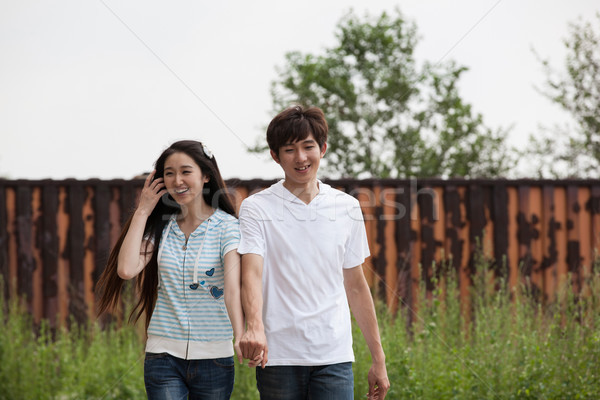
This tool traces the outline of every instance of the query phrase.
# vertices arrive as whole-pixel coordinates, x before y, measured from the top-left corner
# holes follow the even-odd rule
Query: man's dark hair
[[[286,109],[273,118],[267,129],[267,141],[270,149],[277,155],[279,155],[279,150],[282,146],[306,139],[310,133],[312,133],[321,150],[327,141],[328,127],[323,111],[317,107],[302,108],[299,104]]]

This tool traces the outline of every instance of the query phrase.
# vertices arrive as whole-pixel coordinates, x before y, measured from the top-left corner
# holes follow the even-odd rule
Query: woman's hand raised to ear
[[[119,251],[117,265],[117,272],[120,277],[125,280],[131,279],[138,275],[144,268],[150,259],[151,255],[152,242],[149,247],[144,242],[144,230],[147,221],[159,200],[167,192],[162,178],[153,180],[156,171],[153,171],[146,179],[140,196],[138,206],[132,217],[130,225],[124,238]]]
[[[140,197],[137,211],[148,217],[152,212],[160,199],[167,191],[165,187],[163,178],[153,179],[156,172],[155,170],[147,176]]]

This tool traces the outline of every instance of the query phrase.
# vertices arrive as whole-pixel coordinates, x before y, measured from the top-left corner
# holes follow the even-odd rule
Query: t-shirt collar
[[[290,191],[283,185],[285,179],[283,179],[276,183],[277,187],[276,194],[282,198],[288,201],[295,203],[307,205],[305,203]],[[317,179],[318,187],[319,187],[319,191],[313,200],[308,204],[311,204],[321,196],[324,195],[329,188],[329,185],[322,183],[321,180]]]
[[[201,223],[191,234],[190,237],[194,237],[204,232],[205,228],[200,228],[204,225],[210,220],[210,227],[214,227],[223,220],[224,216],[223,215],[224,211],[219,208],[217,208],[209,218]],[[174,234],[178,236],[184,236],[184,234],[179,227],[177,223],[177,213],[171,214],[170,221],[171,229]]]

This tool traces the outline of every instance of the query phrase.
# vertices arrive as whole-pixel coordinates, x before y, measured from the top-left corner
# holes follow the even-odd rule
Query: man
[[[356,199],[319,181],[317,175],[320,162],[326,152],[328,127],[322,111],[315,107],[305,108],[297,106],[284,110],[272,120],[267,130],[267,140],[272,158],[283,168],[285,179],[245,199],[240,210],[240,225],[241,241],[237,251],[242,255],[242,301],[248,327],[240,342],[243,357],[252,360],[262,357],[261,367],[256,370],[257,385],[262,400],[321,399],[353,399],[352,364],[354,360],[349,305],[364,336],[372,357],[372,365],[368,375],[370,399],[384,399],[390,386],[372,298],[361,267],[369,252],[362,214]]]

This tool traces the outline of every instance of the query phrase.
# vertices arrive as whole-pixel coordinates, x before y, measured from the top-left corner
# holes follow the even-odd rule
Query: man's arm
[[[380,335],[373,300],[361,266],[343,270],[344,276],[344,284],[349,304],[356,321],[365,339],[371,354],[372,360],[372,365],[368,374],[369,391],[368,398],[383,400],[390,386],[385,363],[385,355],[381,343]]]
[[[262,284],[263,257],[255,254],[244,254],[242,257],[242,304],[247,324],[247,328],[240,342],[240,346],[243,357],[252,360],[260,359],[262,356],[262,367],[264,368],[268,360],[268,349],[262,316],[263,307]]]

